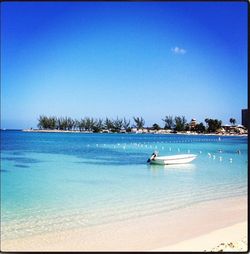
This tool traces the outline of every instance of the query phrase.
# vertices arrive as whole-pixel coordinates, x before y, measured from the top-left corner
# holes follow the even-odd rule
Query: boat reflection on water
[[[176,164],[174,165],[164,165],[164,170],[173,170],[184,171],[186,172],[195,170],[196,168],[195,164]]]
[[[153,173],[157,173],[157,171],[161,171],[164,170],[166,172],[170,171],[183,172],[191,172],[195,170],[196,169],[196,165],[194,164],[183,164],[165,165],[157,165],[151,164],[147,166]]]

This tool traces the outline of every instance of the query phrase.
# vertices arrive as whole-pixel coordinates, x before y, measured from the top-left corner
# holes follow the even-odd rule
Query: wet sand
[[[237,241],[246,237],[247,227],[247,197],[237,197],[205,202],[174,211],[121,221],[113,223],[85,228],[79,228],[72,230],[41,234],[12,240],[5,240],[1,242],[1,250],[4,251],[120,251],[128,251],[173,250],[184,250],[193,250],[208,251],[215,247],[221,243],[229,241]]]

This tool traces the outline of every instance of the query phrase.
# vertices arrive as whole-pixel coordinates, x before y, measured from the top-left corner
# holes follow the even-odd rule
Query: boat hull
[[[149,162],[152,164],[165,165],[180,164],[184,164],[189,163],[194,160],[197,156],[198,155],[189,154],[187,155],[179,155],[169,156],[157,157]]]

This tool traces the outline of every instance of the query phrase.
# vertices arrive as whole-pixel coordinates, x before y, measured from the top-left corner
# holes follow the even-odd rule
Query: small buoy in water
[[[241,154],[241,151],[239,150],[235,151],[238,153],[236,154]]]
[[[231,164],[233,159],[232,158],[229,159],[230,161]]]
[[[221,153],[222,153],[222,150],[221,149],[217,150]]]

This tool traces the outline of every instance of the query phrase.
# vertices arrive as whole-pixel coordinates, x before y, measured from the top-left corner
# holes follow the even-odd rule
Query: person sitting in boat
[[[147,162],[151,162],[150,161],[155,159],[157,155],[157,154],[156,150],[155,152],[153,152],[150,158],[150,160],[149,158]]]

